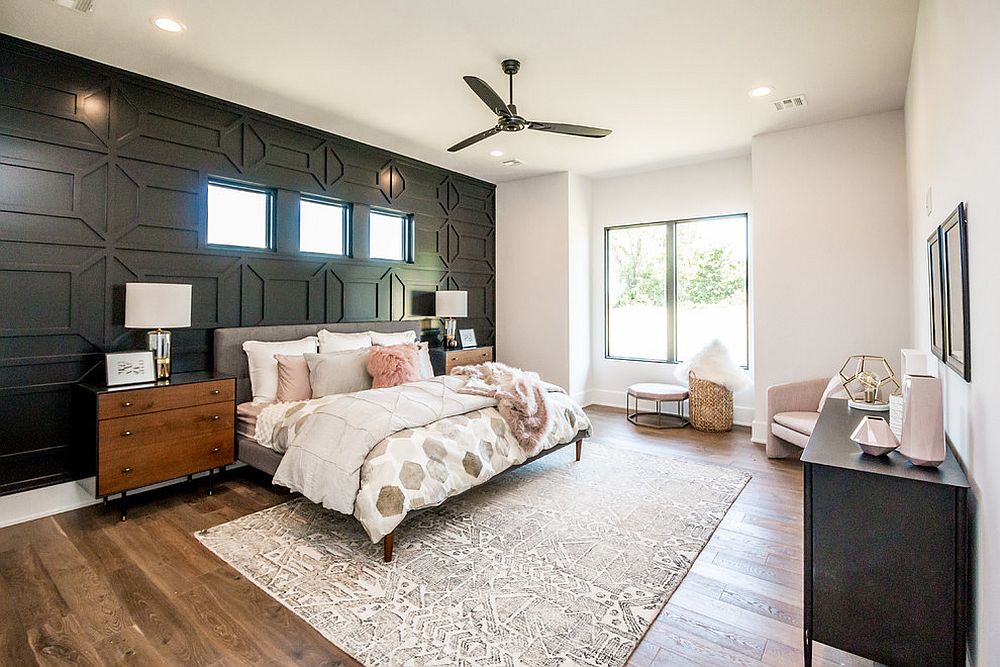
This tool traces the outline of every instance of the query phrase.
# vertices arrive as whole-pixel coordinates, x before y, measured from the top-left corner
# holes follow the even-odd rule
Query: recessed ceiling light
[[[749,91],[749,95],[753,97],[762,97],[770,94],[773,90],[773,88],[769,86],[761,86],[753,88]]]
[[[489,155],[493,157],[500,157],[504,155],[503,151],[498,149],[495,149],[490,151]]]
[[[166,17],[155,18],[153,22],[156,27],[167,32],[178,33],[185,30],[185,26],[181,23],[173,19]]]

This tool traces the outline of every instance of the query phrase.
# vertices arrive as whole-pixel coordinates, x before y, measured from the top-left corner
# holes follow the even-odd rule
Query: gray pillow
[[[336,394],[350,393],[372,388],[372,378],[367,369],[369,349],[363,348],[329,353],[307,353],[303,355],[308,365],[313,398]]]

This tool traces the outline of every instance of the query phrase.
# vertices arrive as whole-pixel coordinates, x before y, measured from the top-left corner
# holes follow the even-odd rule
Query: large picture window
[[[716,217],[612,227],[605,229],[606,291],[606,358],[678,363],[690,357],[713,338],[718,338],[727,346],[737,363],[748,367],[747,215],[742,214]]]

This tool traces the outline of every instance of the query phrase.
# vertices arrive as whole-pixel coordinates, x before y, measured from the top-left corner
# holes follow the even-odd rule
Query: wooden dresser
[[[804,474],[804,631],[805,665],[811,664],[812,641],[832,646],[880,663],[898,666],[965,665],[968,622],[967,595],[969,563],[968,481],[951,449],[940,468],[913,467],[898,451],[883,457],[865,455],[849,436],[866,412],[849,409],[846,400],[828,399],[801,458]]]
[[[452,369],[459,366],[479,364],[490,361],[494,361],[494,348],[491,346],[483,346],[479,347],[466,349],[445,349],[445,375],[450,374]]]
[[[235,379],[205,373],[179,373],[167,380],[138,387],[100,387],[79,384],[77,392],[77,410],[79,422],[87,436],[80,458],[83,476],[96,475],[91,492],[100,499],[121,492],[122,502],[122,520],[126,517],[126,493],[137,488],[205,471],[232,464],[234,460]]]

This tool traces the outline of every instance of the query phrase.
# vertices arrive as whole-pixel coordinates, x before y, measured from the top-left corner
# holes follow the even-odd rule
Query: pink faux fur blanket
[[[537,374],[510,367],[500,363],[489,362],[479,365],[458,367],[452,371],[452,375],[468,377],[467,383],[459,392],[496,398],[499,412],[512,431],[521,448],[529,452],[536,450],[551,430],[553,421],[546,394],[551,386],[543,382]]]

